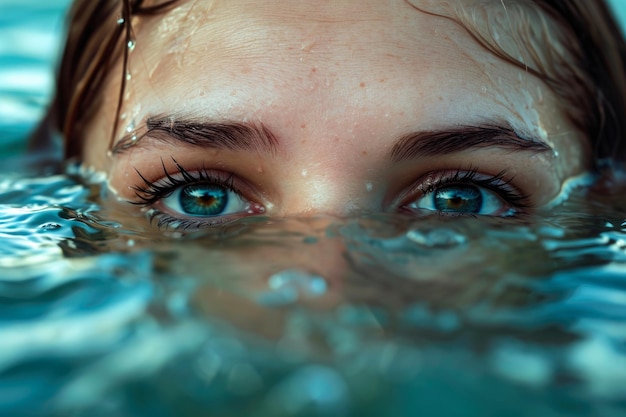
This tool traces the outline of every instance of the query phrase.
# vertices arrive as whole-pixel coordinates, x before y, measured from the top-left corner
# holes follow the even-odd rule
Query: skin
[[[407,243],[406,252],[381,251],[348,236],[327,234],[333,218],[316,215],[342,216],[358,213],[397,212],[410,203],[422,199],[431,177],[446,171],[476,169],[481,175],[492,176],[504,170],[513,190],[528,195],[529,213],[553,200],[566,179],[584,172],[588,165],[586,140],[568,122],[558,99],[539,79],[501,60],[476,43],[463,28],[448,19],[429,15],[402,1],[367,0],[349,1],[227,1],[185,1],[167,14],[134,21],[136,44],[130,55],[130,73],[117,133],[110,130],[115,123],[121,65],[107,83],[103,106],[85,132],[84,164],[106,173],[114,196],[108,209],[117,220],[141,229],[142,210],[125,202],[138,200],[134,188],[146,186],[137,172],[149,181],[161,181],[166,174],[178,176],[173,158],[190,173],[202,168],[233,177],[233,185],[270,217],[299,216],[284,223],[258,225],[229,244],[193,241],[185,246],[166,245],[167,252],[175,251],[176,262],[165,262],[172,275],[210,278],[194,297],[193,306],[211,316],[224,316],[239,326],[273,339],[283,337],[286,312],[258,305],[257,294],[268,290],[267,278],[280,271],[294,268],[325,277],[330,287],[324,297],[298,300],[314,309],[328,310],[346,301],[402,306],[407,300],[443,298],[450,305],[461,305],[482,297],[498,276],[496,265],[517,262],[504,245],[483,246],[478,240],[449,249],[414,249]],[[143,135],[146,119],[159,116],[203,122],[225,121],[263,124],[279,142],[272,153],[193,146],[147,136],[119,153],[110,149],[134,134]],[[543,142],[549,151],[529,152],[491,146],[394,162],[389,156],[398,138],[411,132],[430,132],[493,123],[511,126],[523,137]],[[374,233],[401,240],[404,233],[387,224],[374,223]],[[157,201],[154,208],[172,217],[195,221]],[[263,236],[266,228],[269,244],[245,244],[247,236]],[[131,235],[134,240],[146,235],[151,245],[162,233]],[[462,220],[449,226],[470,237]],[[488,10],[502,11],[500,1],[486,2]],[[542,250],[534,244],[511,253]],[[430,4],[418,0],[414,5],[428,9]],[[280,244],[271,243],[272,236],[280,236]],[[491,264],[490,274],[482,268]]]
[[[84,163],[107,174],[109,185],[121,200],[137,200],[133,187],[145,185],[136,171],[152,182],[164,178],[163,163],[171,175],[177,174],[172,158],[190,172],[203,167],[232,177],[247,199],[268,216],[348,215],[357,212],[393,212],[421,197],[429,174],[450,170],[475,170],[484,175],[495,175],[504,170],[512,188],[528,196],[531,207],[542,207],[556,196],[565,180],[586,171],[589,151],[582,136],[568,123],[557,98],[542,81],[490,53],[471,38],[465,29],[450,20],[425,13],[402,1],[363,0],[306,2],[262,1],[185,1],[167,14],[135,22],[136,45],[130,55],[130,74],[116,142],[135,127],[140,135],[146,119],[157,115],[197,121],[233,121],[265,125],[279,141],[274,154],[245,150],[216,150],[145,137],[135,146],[111,156],[110,150],[119,86],[117,75],[107,83],[103,108],[87,129]],[[434,157],[422,156],[400,162],[389,159],[389,153],[397,139],[412,131],[429,132],[489,123],[510,125],[523,137],[543,142],[552,149],[546,152],[529,152],[493,147],[472,149]],[[159,210],[184,218],[161,204]],[[428,8],[427,2],[416,1],[415,6]]]

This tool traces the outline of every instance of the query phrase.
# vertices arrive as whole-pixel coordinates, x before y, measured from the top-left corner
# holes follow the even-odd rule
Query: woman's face
[[[119,87],[117,74],[106,87],[103,110],[88,127],[84,159],[87,165],[107,172],[111,187],[122,199],[145,204],[164,226],[200,227],[261,213],[271,216],[326,214],[345,215],[356,212],[388,212],[464,214],[511,217],[528,213],[554,199],[566,179],[584,171],[588,166],[585,138],[567,121],[559,98],[538,78],[500,59],[481,46],[460,26],[451,20],[422,12],[403,1],[258,1],[184,1],[169,13],[135,22],[136,44],[131,52],[127,87],[121,115],[116,114]],[[120,117],[114,152],[108,152],[115,118]],[[418,1],[413,4],[428,9],[426,2]]]

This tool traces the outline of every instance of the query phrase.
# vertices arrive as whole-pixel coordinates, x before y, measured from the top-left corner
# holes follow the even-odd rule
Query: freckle
[[[317,68],[312,68],[311,71],[312,72],[314,73],[317,72]]]
[[[387,80],[383,79],[380,79],[379,82],[381,83],[383,83]]]
[[[368,152],[367,151],[363,151],[360,153],[364,156],[367,156],[368,154]]]
[[[301,129],[305,129],[306,128],[306,124],[302,124],[300,127]]]
[[[302,139],[300,143],[303,144],[307,143],[306,142],[306,139]]]
[[[358,85],[362,88],[365,87],[365,83],[363,82],[362,82]]]
[[[438,97],[439,101],[443,101],[443,100],[442,96],[440,96]]]

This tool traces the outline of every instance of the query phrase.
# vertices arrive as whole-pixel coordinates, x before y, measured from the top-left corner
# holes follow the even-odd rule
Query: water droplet
[[[136,41],[131,39],[131,40],[128,41],[127,46],[130,51],[134,50],[134,49],[136,45]]]
[[[126,78],[127,82],[129,80],[131,80],[132,76],[130,72],[127,72],[126,74]]]
[[[309,174],[308,173],[307,169],[303,169],[301,172],[301,176],[305,177]]]
[[[284,270],[271,275],[268,280],[268,286],[270,290],[261,294],[258,299],[259,303],[268,306],[281,306],[294,303],[301,298],[312,298],[321,296],[327,292],[328,285],[325,279],[318,275],[298,270]]]
[[[40,224],[40,229],[44,231],[49,231],[56,230],[62,227],[60,224],[56,223],[45,223],[41,225]]]
[[[444,249],[448,249],[460,246],[466,243],[466,237],[452,230],[445,228],[439,228],[427,231],[422,231],[417,229],[413,229],[407,232],[406,236],[408,240],[421,246],[429,248]]]
[[[373,188],[373,184],[371,182],[367,182],[365,185],[366,190],[367,192],[371,192]]]
[[[117,20],[117,24],[120,25],[124,24],[125,20],[124,18],[120,18]]]
[[[135,128],[135,124],[134,121],[132,121],[127,125],[126,129],[125,129],[127,133],[131,133]]]

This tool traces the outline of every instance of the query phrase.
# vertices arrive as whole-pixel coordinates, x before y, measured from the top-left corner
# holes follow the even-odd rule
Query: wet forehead
[[[421,65],[414,70],[428,69],[430,55],[436,55],[441,66],[453,63],[455,54],[487,54],[477,45],[460,41],[464,36],[463,29],[451,22],[422,13],[403,1],[383,1],[379,0],[306,2],[258,1],[185,2],[166,16],[148,19],[138,30],[141,43],[149,45],[151,61],[166,58],[180,64],[184,60],[204,58],[210,63],[212,56],[221,60],[236,59],[265,60],[274,53],[295,56],[314,54],[321,59],[353,62],[369,55],[385,52],[378,62],[395,66],[394,58],[401,57],[404,62],[416,56],[421,57]],[[449,62],[440,62],[447,57]],[[459,45],[451,51],[457,41]]]
[[[139,72],[145,73],[158,84],[178,80],[179,85],[196,76],[214,86],[220,81],[232,82],[236,74],[251,74],[250,78],[264,76],[256,82],[281,82],[319,65],[327,76],[354,73],[392,79],[396,76],[405,80],[407,85],[414,84],[413,77],[424,81],[437,72],[452,83],[462,79],[485,77],[486,66],[497,63],[495,57],[471,39],[463,29],[453,22],[421,12],[403,1],[365,0],[366,1],[312,2],[246,1],[186,2],[165,16],[149,17],[144,25],[138,28],[138,53],[142,56],[134,62],[144,66]],[[211,72],[211,77],[201,77],[205,72]]]
[[[149,17],[137,27],[137,48],[131,61],[134,82],[147,82],[158,89],[160,100],[156,101],[150,96],[138,97],[139,102],[150,105],[168,103],[206,109],[206,95],[211,95],[215,104],[210,111],[223,107],[229,112],[228,117],[242,115],[263,118],[254,108],[254,103],[266,109],[268,104],[283,103],[284,109],[273,108],[274,114],[286,109],[332,118],[333,107],[340,99],[345,105],[339,110],[354,109],[354,113],[380,115],[382,107],[412,115],[413,120],[423,121],[422,126],[402,126],[402,128],[433,128],[436,124],[477,123],[489,118],[503,119],[516,128],[538,137],[543,137],[558,105],[539,80],[504,62],[480,45],[455,21],[428,13],[445,13],[438,1],[409,2],[398,0],[320,1],[316,2],[250,1],[231,1],[187,1],[164,16]],[[459,2],[446,3],[448,12],[456,6],[501,9],[501,2]],[[301,110],[293,100],[306,96],[310,102]],[[353,85],[367,86],[367,92],[351,89]],[[543,104],[549,111],[537,109],[537,103]],[[154,108],[151,113],[161,113],[164,109]],[[368,109],[362,103],[373,104]]]

